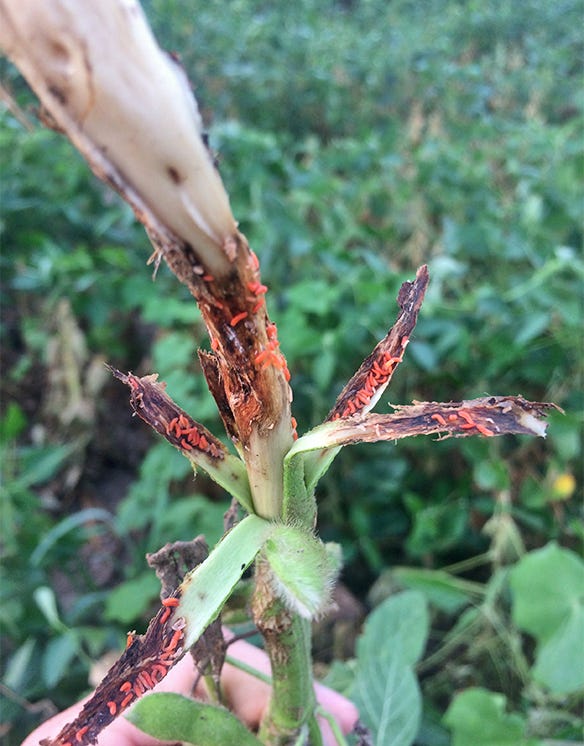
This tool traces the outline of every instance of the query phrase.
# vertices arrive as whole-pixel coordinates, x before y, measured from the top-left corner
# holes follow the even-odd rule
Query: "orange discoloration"
[[[255,295],[261,295],[265,294],[269,290],[267,286],[257,281],[247,282],[248,289]]]

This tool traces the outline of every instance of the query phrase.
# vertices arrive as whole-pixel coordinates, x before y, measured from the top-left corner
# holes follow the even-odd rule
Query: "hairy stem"
[[[310,729],[311,743],[317,746],[320,742],[319,730],[315,727],[314,712],[316,703],[313,686],[311,652],[311,627],[309,621],[289,611],[275,594],[271,580],[271,571],[266,561],[260,558],[256,564],[256,589],[252,605],[255,622],[264,639],[266,650],[270,659],[272,672],[272,694],[268,711],[260,730],[260,739],[268,746],[286,746],[295,743],[302,730]]]

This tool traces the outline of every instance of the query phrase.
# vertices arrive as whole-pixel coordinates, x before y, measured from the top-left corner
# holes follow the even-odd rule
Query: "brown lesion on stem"
[[[218,404],[226,430],[231,439],[245,450],[255,432],[268,436],[278,424],[285,421],[290,434],[281,448],[283,454],[291,446],[293,436],[290,407],[292,396],[288,381],[290,377],[285,359],[279,349],[276,326],[269,319],[265,303],[266,286],[261,283],[258,260],[242,234],[238,232],[229,239],[227,250],[233,261],[231,271],[219,279],[208,273],[189,246],[169,240],[158,232],[149,229],[148,234],[154,245],[160,247],[160,252],[170,268],[187,287],[196,300],[211,340],[211,350],[200,359],[211,391]],[[148,215],[137,215],[147,225]]]
[[[272,694],[269,707],[260,726],[260,737],[262,741],[273,746],[296,743],[302,726],[312,714],[315,702],[310,662],[310,623],[291,613],[275,593],[269,566],[262,558],[255,565],[255,576],[256,586],[252,601],[252,613],[254,621],[265,642],[265,649],[270,659],[272,678]]]
[[[239,441],[238,430],[228,401],[226,396],[220,368],[217,356],[208,352],[203,350],[198,350],[198,358],[210,392],[214,399],[226,431],[231,440],[237,445]]]
[[[182,644],[186,622],[182,617],[175,618],[174,609],[179,603],[179,593],[178,589],[162,600],[162,605],[155,617],[151,620],[144,635],[128,634],[126,649],[109,671],[74,721],[65,725],[55,739],[45,739],[40,742],[41,746],[86,746],[96,743],[99,734],[141,696],[154,687],[186,653]]]
[[[331,421],[352,416],[372,408],[378,400],[389,383],[397,367],[402,360],[409,339],[416,325],[418,316],[429,281],[428,267],[424,265],[418,269],[415,281],[402,283],[397,300],[400,310],[396,321],[386,336],[376,346],[341,392],[325,421]]]
[[[194,540],[186,542],[180,541],[167,544],[155,553],[146,555],[147,562],[155,571],[162,585],[161,596],[172,595],[175,588],[179,587],[185,577],[191,570],[204,562],[208,555],[208,546],[204,536],[199,534]],[[227,644],[223,636],[221,621],[220,614],[214,621],[210,623],[194,645],[189,649],[199,676],[211,675],[213,681],[217,700],[221,701],[220,677],[226,654]],[[197,681],[192,687],[195,689]]]

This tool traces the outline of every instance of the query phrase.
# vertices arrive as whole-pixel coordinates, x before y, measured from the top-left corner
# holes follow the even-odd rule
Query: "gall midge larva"
[[[131,702],[134,697],[134,693],[130,692],[122,701],[120,704],[120,708],[123,709]]]
[[[232,327],[234,327],[241,321],[248,317],[248,312],[244,311],[238,314],[237,314],[231,318],[230,322],[229,322]]]

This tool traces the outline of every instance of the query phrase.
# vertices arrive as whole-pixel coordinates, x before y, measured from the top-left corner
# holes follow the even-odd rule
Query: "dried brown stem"
[[[396,406],[392,414],[369,414],[363,417],[359,415],[334,422],[333,426],[322,425],[322,441],[327,441],[327,447],[363,442],[371,442],[395,440],[413,436],[439,434],[441,438],[480,435],[490,437],[507,434],[520,434],[545,436],[546,424],[543,420],[551,410],[562,411],[554,404],[528,401],[519,396],[496,396],[447,403],[417,402],[412,405]],[[312,438],[312,434],[307,434],[306,439]],[[316,427],[315,434],[321,429]]]
[[[111,668],[73,723],[67,723],[55,739],[43,739],[40,746],[61,746],[68,743],[83,746],[96,743],[99,733],[128,708],[139,697],[146,691],[156,685],[185,654],[181,641],[183,634],[180,619],[173,619],[172,608],[167,598],[162,606],[150,623],[144,635],[129,634],[126,650]],[[178,598],[178,590],[170,598]]]
[[[130,405],[135,413],[173,445],[185,452],[195,451],[214,461],[225,459],[227,451],[224,445],[205,427],[191,418],[186,412],[178,407],[165,391],[166,384],[158,381],[158,374],[138,377],[130,373],[125,374],[108,365],[114,376],[130,387],[131,391]]]

